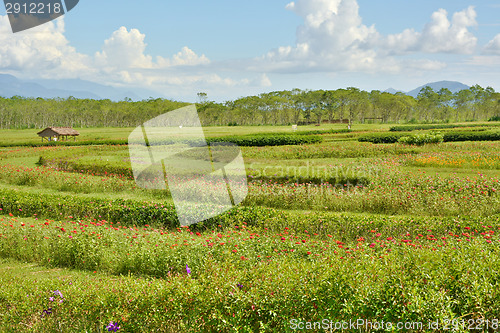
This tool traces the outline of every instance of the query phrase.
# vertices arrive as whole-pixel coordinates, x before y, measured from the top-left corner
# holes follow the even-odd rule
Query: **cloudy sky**
[[[246,1],[224,0],[207,1],[195,0],[177,1],[81,0],[77,7],[60,19],[26,31],[13,34],[4,8],[0,8],[0,73],[8,73],[24,79],[43,78],[79,78],[109,85],[147,88],[169,98],[194,102],[198,92],[206,92],[211,100],[222,101],[269,91],[298,88],[303,89],[335,89],[353,86],[365,90],[384,90],[390,87],[407,91],[428,82],[443,80],[459,81],[469,85],[478,84],[500,90],[500,3],[496,0],[415,0],[297,0],[293,2],[280,0],[260,0]]]

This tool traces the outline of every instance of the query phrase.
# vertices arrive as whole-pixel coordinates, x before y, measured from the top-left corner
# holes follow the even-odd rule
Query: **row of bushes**
[[[398,141],[398,143],[409,145],[414,145],[421,146],[425,144],[432,144],[439,143],[443,142],[443,138],[444,139],[442,134],[429,134],[423,133],[425,134],[421,134],[405,136],[401,137]]]
[[[205,139],[207,143],[214,142],[231,142],[241,146],[269,146],[292,145],[296,145],[316,143],[322,142],[322,138],[318,136],[299,134],[281,134],[272,133],[268,134],[264,134],[239,136],[215,137]],[[54,146],[74,146],[97,145],[128,145],[128,140],[100,140],[78,141],[53,141],[44,143],[40,142],[0,143],[0,147],[31,147]],[[203,142],[200,140],[163,140],[160,142],[152,142],[149,144],[160,145],[165,145],[177,143],[186,143],[192,146],[200,146]],[[318,133],[310,133],[313,134],[320,134]]]
[[[206,138],[207,143],[216,142],[229,142],[237,144],[239,146],[247,146],[251,147],[262,146],[271,146],[294,145],[308,144],[319,143],[323,141],[322,137],[319,136],[303,135],[273,134],[275,135],[259,135],[237,136],[232,136],[217,138]]]
[[[460,128],[463,127],[496,127],[500,126],[499,124],[421,124],[419,125],[412,125],[394,126],[390,128],[391,133],[392,132],[413,131],[420,130],[444,129]],[[492,121],[494,120],[489,120]]]
[[[77,219],[89,218],[132,225],[155,225],[167,228],[176,228],[180,226],[175,208],[172,203],[158,203],[119,199],[114,200],[74,195],[52,194],[44,194],[10,189],[0,188],[0,214],[10,214],[21,217],[31,217],[35,216],[40,218],[57,219],[71,217]],[[273,209],[262,207],[250,207],[238,206],[218,216],[202,222],[190,228],[209,228],[219,225],[226,225],[232,221],[244,222],[248,225],[255,225],[282,214]],[[200,212],[201,206],[192,207],[196,212]]]
[[[353,131],[349,129],[329,129],[327,130],[314,130],[302,131],[292,132],[296,135],[307,135],[326,134],[332,134],[349,133]]]
[[[450,132],[444,134],[444,141],[447,142],[470,141],[496,141],[500,140],[500,131],[493,131],[477,132],[463,131],[461,132]]]
[[[127,145],[127,140],[121,139],[108,139],[106,140],[99,140],[77,141],[61,141],[39,142],[22,142],[8,143],[4,142],[0,143],[0,147],[33,147],[56,146],[77,146],[100,145]]]
[[[369,142],[377,144],[386,143],[396,143],[402,137],[408,135],[403,133],[384,132],[382,133],[375,133],[363,135],[358,138],[359,143],[360,142]]]
[[[178,228],[179,224],[174,205],[170,203],[160,204],[135,200],[93,198],[85,196],[56,194],[44,194],[33,192],[0,188],[0,214],[8,214],[19,217],[36,217],[42,219],[62,220],[67,218],[104,220],[115,223],[119,222],[123,225],[127,225],[164,227],[170,229]],[[298,213],[259,206],[237,206],[232,209],[218,216],[191,226],[190,229],[197,230],[213,229],[220,225],[224,227],[243,224],[250,226],[280,230],[286,225],[295,231],[305,230],[325,235],[329,233],[338,233],[339,237],[343,239],[354,238],[362,233],[369,234],[370,230],[376,228],[395,231],[403,229],[407,231],[415,231],[420,228],[427,227],[435,232],[446,232],[456,227],[456,215],[452,218],[434,217],[408,217],[405,223],[395,218],[390,224],[386,215],[340,214],[332,212],[310,212],[305,219],[303,213]],[[478,227],[484,224],[484,218],[477,216],[462,217],[471,225]],[[488,216],[488,223],[499,223],[500,215]],[[364,232],[359,228],[365,225]]]
[[[432,142],[424,142],[421,144],[428,143],[434,143],[439,142],[437,135],[427,134],[410,136],[407,134],[390,132],[388,133],[380,133],[363,135],[358,138],[358,141],[363,142],[369,142],[377,144],[386,143],[394,143],[399,142],[403,137],[407,137],[409,139],[403,139],[401,143],[419,142],[429,140]],[[448,132],[442,135],[444,143],[445,142],[474,141],[495,141],[500,140],[500,131],[463,131],[459,132]]]

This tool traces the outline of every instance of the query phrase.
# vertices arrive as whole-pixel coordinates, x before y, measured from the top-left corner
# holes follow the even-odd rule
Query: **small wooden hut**
[[[43,143],[44,139],[48,141],[67,141],[69,137],[73,137],[74,141],[76,141],[76,136],[80,135],[77,131],[70,127],[48,127],[43,130],[37,133],[42,139]]]

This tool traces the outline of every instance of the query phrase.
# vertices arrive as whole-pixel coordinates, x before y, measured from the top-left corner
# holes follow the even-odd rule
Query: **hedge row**
[[[322,142],[322,138],[318,136],[299,134],[279,134],[272,133],[268,134],[264,134],[240,136],[231,136],[206,138],[206,143],[215,142],[231,142],[241,146],[269,146],[292,145],[296,145],[316,143]],[[0,147],[30,147],[53,146],[74,146],[97,145],[127,145],[129,140],[90,140],[88,141],[64,141],[54,142],[56,141],[41,143],[43,142],[0,143]],[[203,140],[167,140],[169,139],[158,142],[152,142],[149,144],[162,145],[180,143],[186,143],[192,146],[199,146],[203,144]]]
[[[435,134],[421,133],[423,134],[410,135],[401,137],[398,141],[398,143],[409,145],[414,145],[421,146],[425,144],[434,144],[443,142],[444,138],[445,137],[441,134]]]
[[[208,138],[205,140],[209,143],[214,142],[229,142],[237,144],[239,146],[271,146],[292,145],[296,145],[318,143],[324,141],[320,136],[302,135],[276,134],[274,135],[260,135],[238,136],[232,136],[216,138]]]
[[[469,128],[476,127],[496,127],[500,126],[500,124],[422,124],[420,125],[412,125],[394,126],[389,129],[392,132],[410,131],[421,130],[444,129],[456,128],[471,127]]]
[[[448,132],[443,135],[443,141],[446,142],[471,141],[496,141],[500,140],[500,131],[462,131],[460,132]],[[369,142],[377,144],[386,143],[395,143],[399,141],[401,137],[409,136],[403,133],[386,132],[384,133],[369,134],[358,137],[358,141],[363,142]]]
[[[407,134],[401,133],[384,132],[382,133],[376,133],[363,135],[358,138],[358,141],[363,142],[369,142],[377,144],[386,143],[394,143],[398,142],[399,139],[404,136],[407,136]]]
[[[89,218],[99,220],[105,220],[109,222],[118,222],[128,225],[160,225],[167,228],[179,228],[179,223],[174,205],[170,203],[158,203],[118,199],[113,200],[72,195],[54,194],[42,194],[10,189],[0,188],[0,214],[9,214],[20,217],[35,217],[49,219],[62,219],[69,218],[80,219]],[[218,225],[229,225],[235,221],[239,223],[244,222],[248,225],[257,225],[282,214],[272,208],[238,206],[223,214],[197,224],[194,228],[214,227]],[[201,212],[200,207],[194,207],[195,212]]]
[[[443,139],[446,142],[471,141],[496,141],[500,140],[500,131],[496,131],[478,132],[462,131],[464,132],[453,132],[445,133]]]
[[[293,132],[293,134],[298,135],[315,135],[328,134],[332,134],[349,133],[353,131],[349,129],[329,129],[327,130],[317,130],[299,131]]]
[[[4,142],[0,143],[0,147],[32,147],[55,146],[75,146],[98,145],[127,145],[127,140],[114,140],[110,139],[108,140],[99,140],[77,141],[62,141],[40,142],[22,142],[8,143]]]

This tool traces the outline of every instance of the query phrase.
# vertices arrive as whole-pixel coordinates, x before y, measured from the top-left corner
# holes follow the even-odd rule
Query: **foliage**
[[[240,205],[221,215],[189,227],[179,227],[173,202],[167,191],[144,199],[147,191],[137,187],[130,173],[128,147],[124,145],[21,147],[0,148],[0,258],[0,294],[0,332],[98,332],[120,327],[119,332],[291,332],[292,319],[315,322],[328,318],[334,322],[356,318],[395,322],[465,321],[496,317],[499,312],[500,230],[500,141],[453,142],[437,145],[379,145],[352,140],[351,135],[337,135],[321,130],[317,133],[291,133],[277,136],[290,138],[315,137],[325,141],[314,144],[242,147],[248,174],[248,196]],[[335,113],[336,97],[343,97],[345,116],[371,106],[364,101],[352,102],[348,99],[362,94],[354,88],[342,91],[342,95],[325,93],[313,95],[327,104],[324,109]],[[410,133],[375,133],[387,127],[365,126],[368,135],[402,137]],[[396,100],[380,92],[371,104],[381,103],[389,108]],[[289,107],[305,110],[308,94],[296,92],[297,103]],[[274,138],[273,133],[254,135],[236,135],[237,139]],[[323,116],[314,107],[308,110],[313,121]],[[491,135],[495,131],[468,131],[466,135]],[[219,128],[220,133],[234,133],[235,128]],[[204,206],[200,202],[192,210],[199,213]],[[211,192],[209,186],[198,190]]]
[[[205,95],[201,96],[197,109],[203,126],[268,125],[287,125],[305,123],[309,124],[326,122],[335,123],[341,120],[362,123],[371,119],[379,119],[382,123],[401,123],[413,121],[430,123],[435,122],[488,120],[500,113],[500,95],[490,87],[485,88],[477,85],[453,94],[446,88],[436,92],[431,87],[425,87],[416,98],[400,93],[393,94],[377,91],[366,92],[354,87],[334,90],[304,90],[278,91],[244,97],[223,103],[208,101]],[[188,105],[186,103],[157,98],[135,102],[127,101],[114,102],[107,100],[77,99],[73,98],[61,99],[25,98],[17,96],[10,98],[0,98],[0,129],[44,128],[50,126],[95,127],[135,127],[161,114]]]
[[[12,331],[37,331],[63,329],[69,331],[101,330],[112,321],[126,331],[240,332],[289,331],[293,320],[318,322],[325,318],[334,321],[348,321],[355,316],[379,322],[419,322],[463,320],[465,325],[476,316],[495,319],[500,309],[498,302],[498,217],[487,219],[430,219],[368,216],[334,216],[328,232],[282,226],[278,230],[254,229],[242,225],[201,233],[183,228],[170,232],[152,227],[130,228],[102,221],[70,220],[51,220],[37,221],[30,219],[3,218],[0,230],[1,255],[34,263],[30,265],[8,262],[1,266],[0,282],[9,288],[2,288],[0,294],[2,313],[0,326]],[[322,223],[313,215],[314,226]],[[49,306],[52,312],[41,316]],[[65,267],[76,268],[80,271],[61,269]]]
[[[421,146],[425,144],[431,144],[442,143],[443,141],[443,135],[441,134],[429,134],[423,133],[425,134],[419,134],[407,136],[402,136],[404,137],[399,138],[398,143],[400,143],[408,145],[414,145]]]
[[[128,140],[113,140],[107,139],[109,140],[92,140],[70,141],[61,141],[39,142],[28,142],[8,143],[4,142],[0,143],[0,147],[41,147],[70,146],[89,146],[100,145],[104,146],[109,145],[126,145]]]
[[[454,131],[452,132],[447,132],[443,134],[443,141],[446,142],[471,141],[495,141],[500,140],[500,131]],[[378,144],[381,143],[395,143],[399,141],[403,137],[408,137],[408,135],[406,134],[394,132],[385,133],[380,133],[368,134],[358,137],[358,141],[363,142],[369,142]],[[429,134],[423,134],[424,136]]]
[[[277,134],[273,135],[258,135],[236,136],[231,136],[216,138],[206,138],[207,143],[216,142],[229,142],[237,144],[239,146],[249,146],[251,147],[268,146],[299,145],[306,144],[318,143],[322,141],[321,137],[309,135],[292,135]]]
[[[495,141],[500,140],[500,131],[491,131],[479,132],[463,131],[461,132],[449,132],[444,134],[444,142],[470,141]]]
[[[405,134],[399,133],[395,133],[389,132],[391,133],[384,132],[386,133],[375,133],[363,135],[359,137],[358,136],[358,141],[361,142],[369,142],[378,144],[383,143],[396,143],[401,137],[405,136]]]
[[[428,130],[437,129],[448,129],[464,127],[472,128],[473,127],[496,127],[500,125],[496,124],[443,124],[424,124],[420,125],[411,125],[397,126],[393,126],[388,130],[396,132],[405,131]]]

